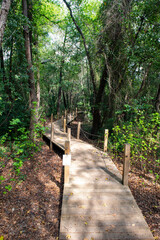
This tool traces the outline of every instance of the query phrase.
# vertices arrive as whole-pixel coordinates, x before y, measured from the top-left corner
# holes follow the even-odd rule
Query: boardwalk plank
[[[115,165],[109,157],[107,153],[104,153],[98,150],[91,145],[80,140],[72,139],[71,140],[71,150],[72,162],[70,168],[70,174],[69,183],[65,184],[63,193],[59,240],[67,240],[65,239],[77,240],[150,240],[154,239],[143,216],[134,199],[128,186],[122,186],[122,177]],[[65,140],[67,140],[67,134],[61,131],[61,120],[55,122],[54,128],[55,130],[53,142],[63,150],[64,149]],[[45,135],[50,139],[50,130],[48,130]]]

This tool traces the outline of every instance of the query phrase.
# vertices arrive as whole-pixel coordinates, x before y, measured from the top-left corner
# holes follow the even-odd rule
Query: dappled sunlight
[[[103,240],[118,239],[126,239],[126,240],[147,238],[153,240],[152,236],[144,219],[141,212],[136,203],[128,187],[122,185],[122,177],[115,165],[106,153],[98,150],[91,145],[80,140],[73,138],[71,140],[71,162],[69,179],[69,183],[65,184],[64,186],[61,221],[60,228],[60,240],[67,239],[77,239],[82,240],[99,239]],[[60,131],[56,131],[54,137],[55,144],[60,142],[64,144],[65,140],[67,140],[67,135]],[[45,183],[45,187],[52,185],[52,181]]]

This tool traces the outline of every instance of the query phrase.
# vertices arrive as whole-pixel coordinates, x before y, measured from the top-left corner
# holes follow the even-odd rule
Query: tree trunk
[[[93,87],[94,101],[96,98],[96,84],[95,75],[92,64],[90,52],[89,52],[86,42],[86,40],[83,33],[81,29],[78,25],[73,15],[72,10],[69,3],[68,4],[66,0],[63,0],[70,12],[70,15],[72,19],[74,24],[82,38],[84,47],[85,48],[86,56],[88,61],[90,72],[91,79]]]
[[[1,46],[0,51],[0,59],[1,65],[0,63],[1,69],[1,73],[4,86],[5,93],[8,95],[9,102],[10,101],[14,100],[12,98],[12,96],[11,89],[7,81],[5,70],[4,61],[3,54],[3,50]]]
[[[63,100],[65,109],[67,109],[67,105],[65,95],[63,91]]]
[[[59,115],[60,107],[61,98],[62,88],[61,83],[62,85],[62,78],[63,72],[62,74],[63,69],[64,59],[61,61],[60,72],[59,86],[58,93],[57,108],[57,115]]]
[[[102,97],[104,92],[107,81],[108,72],[107,70],[106,63],[100,80],[100,83],[98,91],[96,97],[95,105],[93,109],[93,120],[92,129],[92,133],[96,133],[101,126],[101,117],[100,110]]]
[[[135,97],[135,98],[139,98],[138,97],[143,90],[145,86],[146,82],[146,80],[148,76],[149,71],[152,64],[153,63],[150,63],[145,71],[144,76],[142,80],[141,86],[138,92]]]
[[[11,42],[11,46],[10,55],[9,68],[9,82],[11,83],[13,78],[12,77],[12,63],[13,49],[13,38],[12,36]]]
[[[64,61],[61,62],[60,70],[60,74],[59,85],[58,93],[57,108],[57,115],[59,115],[60,109],[61,96],[62,90],[62,85],[61,87],[62,79],[62,73],[63,65]]]
[[[158,112],[160,112],[160,83],[159,86],[158,91],[155,104],[156,110]]]
[[[6,25],[8,15],[11,3],[11,0],[3,0],[2,2],[2,6],[0,12],[0,48],[1,48],[3,40],[3,37]]]
[[[38,36],[39,35],[35,34],[35,40],[36,38],[35,42],[36,50],[37,50],[36,57],[36,64],[37,72],[36,70],[37,74],[36,72],[37,86],[36,84],[37,92],[37,107],[36,111],[38,112],[36,112],[38,120],[39,120],[40,116],[40,110],[39,112],[40,108],[40,99],[41,95],[39,94],[41,94],[40,83],[40,76],[39,63],[40,65],[39,57],[39,53],[38,40]],[[32,54],[31,55],[32,57]]]
[[[57,115],[59,115],[60,107],[61,98],[62,90],[62,85],[61,87],[62,82],[63,72],[64,58],[64,52],[65,46],[67,35],[67,28],[66,28],[64,40],[63,45],[63,51],[62,49],[63,53],[63,54],[60,67],[59,85],[58,94],[57,109]]]
[[[41,91],[40,90],[40,73],[38,63],[37,66],[37,110],[39,110],[40,106],[40,95]]]
[[[35,87],[35,83],[33,69],[31,53],[30,33],[29,30],[28,25],[25,25],[24,28],[25,45],[25,49],[26,57],[28,65],[27,72],[28,70],[28,82],[30,90],[30,99],[31,109],[30,126],[31,135],[34,139],[34,126],[37,121],[37,117],[36,110],[37,100]],[[23,6],[23,13],[26,18],[28,18],[28,11],[27,0],[22,0]]]

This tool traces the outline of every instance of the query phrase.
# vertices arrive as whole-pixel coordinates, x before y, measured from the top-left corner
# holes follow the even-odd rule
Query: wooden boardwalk
[[[72,240],[148,240],[152,240],[154,239],[142,214],[134,199],[130,190],[127,186],[122,186],[122,177],[114,164],[107,154],[106,154],[87,143],[76,139],[71,139],[71,152],[72,160],[70,168],[70,182],[64,185],[60,229],[59,240],[71,239]],[[66,134],[61,131],[61,120],[54,123],[55,127],[54,142],[64,150],[64,143],[67,139]],[[48,130],[45,135],[49,138],[50,134]]]

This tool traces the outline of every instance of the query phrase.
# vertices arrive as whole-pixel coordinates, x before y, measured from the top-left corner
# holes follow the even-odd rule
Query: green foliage
[[[160,120],[160,113],[153,113],[149,115],[145,116],[144,111],[139,111],[132,121],[126,122],[120,125],[116,125],[113,129],[113,134],[112,132],[111,139],[112,143],[110,147],[114,153],[122,152],[125,143],[129,143],[131,147],[131,164],[140,165],[141,169],[145,172],[151,171],[154,173],[157,180],[159,179],[159,174],[158,176],[157,170],[160,166],[160,158],[159,153],[160,146],[159,148]]]
[[[7,167],[8,161],[12,161],[12,172],[14,173],[14,177],[13,177],[9,179],[5,179],[3,175],[0,176],[0,185],[4,182],[11,182],[16,181],[17,178],[20,179],[24,180],[25,178],[21,172],[22,167],[24,162],[31,159],[34,155],[34,153],[35,153],[40,150],[41,144],[37,141],[38,142],[34,141],[30,138],[30,133],[26,128],[22,126],[21,120],[18,118],[10,120],[10,126],[9,124],[8,133],[7,133],[0,138],[0,165],[2,169]],[[36,124],[35,125],[34,134],[38,137],[40,137],[43,133],[45,129],[40,123]],[[9,183],[5,187],[6,191],[4,193],[6,195],[7,191],[11,191],[12,187]],[[5,154],[10,151],[10,155]]]
[[[22,13],[22,1],[12,1],[5,32],[1,60],[3,66],[0,70],[0,91],[0,164],[1,168],[6,168],[7,153],[11,152],[10,157],[13,161],[13,170],[19,178],[24,161],[29,160],[38,147],[37,143],[31,140],[29,135],[30,118],[34,117],[38,118],[43,112],[47,116],[56,115],[59,87],[61,87],[61,95],[60,110],[64,111],[65,105],[71,109],[79,108],[87,110],[89,120],[93,122],[93,109],[96,107],[88,62],[82,39],[71,19],[69,12],[59,0],[50,0],[32,1],[30,8],[31,19],[26,18]],[[159,25],[160,15],[159,0],[133,0],[127,7],[128,1],[124,5],[122,1],[100,0],[77,0],[73,1],[68,0],[72,9],[75,20],[83,33],[95,76],[95,83],[97,91],[105,63],[107,68],[106,86],[101,101],[98,107],[101,118],[99,129],[102,129],[103,125],[112,130],[113,125],[118,124],[113,128],[112,141],[113,152],[122,151],[125,142],[131,143],[132,152],[132,163],[139,162],[143,171],[152,171],[158,181],[159,152],[160,152],[158,135],[159,127],[159,117],[154,111],[159,81],[160,53],[160,36]],[[25,55],[24,25],[28,26],[32,35],[32,55],[35,84],[40,81],[40,107],[37,111],[35,102],[34,110],[30,111],[29,103],[30,85],[28,81],[28,67]],[[44,132],[40,119],[39,123],[34,122],[34,134],[37,138]],[[149,161],[154,162],[155,170],[148,167]],[[5,181],[2,176],[0,182]]]

